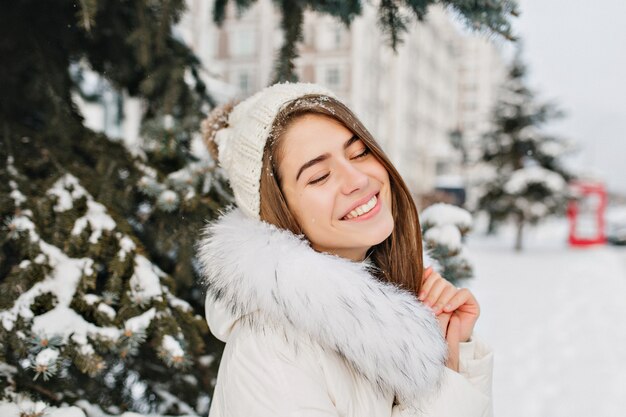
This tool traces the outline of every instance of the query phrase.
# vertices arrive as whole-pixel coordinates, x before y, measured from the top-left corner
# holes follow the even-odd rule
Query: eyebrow
[[[325,153],[303,164],[300,168],[298,172],[296,178],[296,182],[304,170],[312,166],[329,158],[331,154]],[[354,135],[344,143],[343,148],[345,150],[353,143],[359,139],[358,135]]]

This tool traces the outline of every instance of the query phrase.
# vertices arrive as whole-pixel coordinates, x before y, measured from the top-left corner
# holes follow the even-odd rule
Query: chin
[[[394,227],[394,223],[390,214],[388,219],[381,219],[381,221],[374,225],[369,225],[363,228],[365,230],[358,232],[355,231],[355,240],[360,244],[365,244],[371,246],[379,244],[389,237],[393,231]]]
[[[382,231],[374,238],[375,242],[373,245],[377,245],[385,240],[392,234],[393,230],[393,223],[392,221],[388,227],[387,227]]]

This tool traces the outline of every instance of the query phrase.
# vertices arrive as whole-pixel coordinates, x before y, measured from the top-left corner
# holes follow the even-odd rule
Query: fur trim
[[[238,209],[233,209],[206,227],[198,248],[208,290],[207,296],[226,304],[236,317],[248,317],[241,323],[251,325],[249,317],[256,316],[281,329],[293,328],[309,336],[323,347],[335,351],[344,358],[351,367],[377,387],[385,395],[395,395],[403,404],[418,404],[438,387],[443,374],[446,355],[446,344],[441,334],[434,314],[411,294],[389,283],[379,281],[369,272],[367,262],[355,262],[337,256],[315,251],[303,237],[261,221],[247,217]]]

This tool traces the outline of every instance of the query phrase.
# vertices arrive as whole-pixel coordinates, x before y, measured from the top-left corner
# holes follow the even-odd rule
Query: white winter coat
[[[446,346],[433,313],[411,294],[389,283],[381,282],[370,273],[371,263],[354,261],[314,251],[305,239],[260,221],[248,218],[234,208],[207,227],[199,249],[207,284],[206,313],[211,332],[226,344],[220,365],[209,417],[320,417],[324,416],[361,417],[480,417],[492,415],[491,396],[492,355],[488,348],[475,338],[461,346],[460,374],[445,367]]]

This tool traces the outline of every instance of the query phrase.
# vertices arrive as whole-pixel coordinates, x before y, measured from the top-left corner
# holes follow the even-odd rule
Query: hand
[[[444,315],[440,321],[440,326],[443,326],[442,322],[446,322],[446,327],[442,329],[447,338],[448,326],[448,322],[453,317],[458,318],[459,334],[460,343],[469,341],[473,331],[474,326],[480,314],[480,308],[473,294],[467,289],[458,289],[431,268],[431,266],[424,271],[421,289],[418,298],[426,305],[432,308],[438,318],[443,314],[451,314],[447,319]]]

